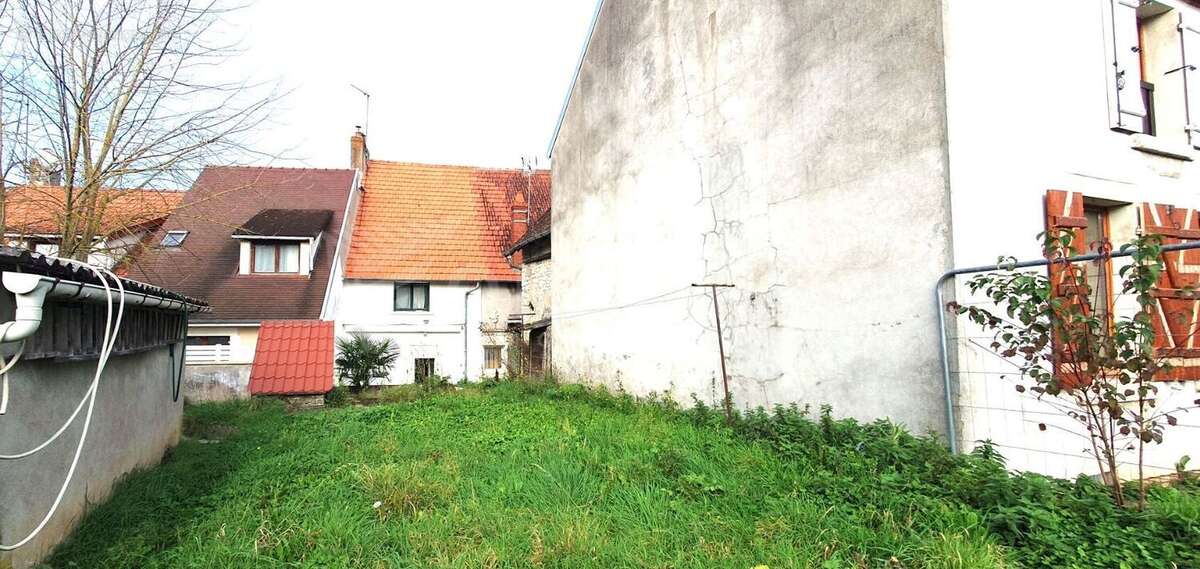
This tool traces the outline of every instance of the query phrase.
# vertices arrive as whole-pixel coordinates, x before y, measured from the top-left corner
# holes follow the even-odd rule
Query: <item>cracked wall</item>
[[[563,377],[621,387],[639,393],[668,392],[679,400],[719,401],[719,362],[711,297],[691,282],[728,282],[737,287],[719,291],[731,387],[738,406],[829,403],[839,415],[867,418],[889,416],[920,430],[944,428],[931,285],[950,260],[940,0],[900,0],[856,10],[833,0],[758,2],[609,0],[603,9],[553,154],[555,367]]]

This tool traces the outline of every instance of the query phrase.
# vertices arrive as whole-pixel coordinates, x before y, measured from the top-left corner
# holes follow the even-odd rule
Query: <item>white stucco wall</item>
[[[1200,163],[1156,156],[1130,148],[1134,137],[1109,130],[1109,80],[1113,70],[1106,57],[1102,0],[1067,0],[1051,2],[1027,0],[996,5],[976,2],[945,2],[946,72],[954,260],[957,266],[987,265],[1003,254],[1029,259],[1041,257],[1036,235],[1046,227],[1042,203],[1047,189],[1081,192],[1086,198],[1108,200],[1113,206],[1113,238],[1118,244],[1131,237],[1138,218],[1133,204],[1146,201],[1200,208]],[[1086,440],[1069,434],[1080,429],[1031,397],[1018,395],[1011,380],[1000,379],[1000,372],[1012,372],[1001,360],[960,343],[956,373],[960,438],[968,450],[976,440],[990,439],[1001,445],[1011,467],[1066,477],[1097,470],[1090,457],[1085,456]],[[1200,455],[1199,417],[1195,412],[1178,416],[1191,426],[1168,430],[1166,444],[1154,449],[1146,462],[1170,468],[1181,454]],[[1195,382],[1164,384],[1163,409],[1197,399]],[[1161,81],[1155,93],[1161,105],[1179,105],[1181,84]],[[1159,121],[1160,136],[1186,148],[1182,124]],[[1176,6],[1199,18],[1200,13],[1177,1]],[[959,326],[956,335],[970,334]],[[1038,423],[1048,424],[1044,433]]]
[[[553,153],[553,364],[561,378],[622,387],[635,393],[668,393],[681,402],[720,402],[720,361],[711,299],[691,283],[714,282],[735,285],[718,293],[733,399],[738,407],[830,403],[836,415],[863,418],[891,417],[918,432],[943,429],[936,328],[928,290],[949,261],[949,209],[945,175],[940,0],[902,0],[851,8],[844,2],[664,2],[609,0],[605,4]]]
[[[430,311],[393,311],[393,281],[348,279],[344,281],[338,305],[336,322],[339,336],[360,333],[393,340],[400,349],[400,355],[387,384],[401,384],[414,382],[414,358],[434,358],[437,373],[455,382],[465,378],[473,381],[496,370],[483,370],[484,345],[507,345],[506,337],[494,328],[503,325],[513,307],[519,305],[519,289],[509,285],[485,283],[468,297],[464,315],[464,294],[476,287],[476,283],[430,283]],[[464,360],[464,316],[466,324],[466,356]]]

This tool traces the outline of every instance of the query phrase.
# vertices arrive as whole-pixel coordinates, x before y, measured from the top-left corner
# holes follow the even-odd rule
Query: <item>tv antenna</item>
[[[363,131],[364,135],[368,133],[369,125],[370,94],[363,89],[351,83],[350,86],[364,96],[365,100],[365,113]]]

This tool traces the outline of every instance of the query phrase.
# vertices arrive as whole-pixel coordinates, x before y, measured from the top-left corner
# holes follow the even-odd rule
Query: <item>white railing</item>
[[[189,345],[186,349],[186,364],[202,364],[223,363],[232,361],[232,349],[231,345],[225,344],[217,344],[213,345]]]

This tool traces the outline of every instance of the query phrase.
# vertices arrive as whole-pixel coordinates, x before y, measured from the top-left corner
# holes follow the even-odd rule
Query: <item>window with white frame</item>
[[[251,264],[253,273],[299,273],[300,267],[300,244],[292,242],[262,242],[253,244]]]
[[[1200,48],[1200,11],[1179,7],[1166,1],[1146,0],[1100,0],[1105,9],[1106,34],[1105,43],[1109,65],[1109,98],[1111,128],[1120,132],[1153,136],[1165,143],[1200,147]]]
[[[161,242],[161,246],[167,248],[176,248],[181,247],[189,232],[185,230],[173,230],[167,232],[164,236]]]

